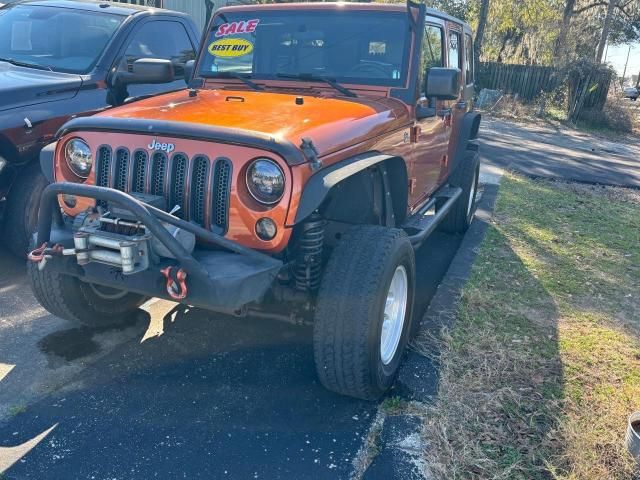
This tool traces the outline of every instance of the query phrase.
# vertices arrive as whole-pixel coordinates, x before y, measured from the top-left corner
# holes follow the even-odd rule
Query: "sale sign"
[[[216,32],[216,37],[221,37],[234,34],[250,33],[254,32],[259,23],[260,19],[253,19],[245,21],[237,21],[223,24],[219,26]]]

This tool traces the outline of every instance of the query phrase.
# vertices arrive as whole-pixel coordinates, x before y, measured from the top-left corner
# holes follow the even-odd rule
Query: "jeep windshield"
[[[21,66],[79,74],[87,73],[92,69],[124,17],[111,14],[27,4],[18,4],[0,11],[0,60]]]
[[[350,84],[398,87],[405,85],[410,44],[410,27],[407,14],[403,12],[348,10],[337,9],[332,11],[322,10],[280,10],[224,13],[215,17],[199,65],[200,76],[207,78],[229,78],[230,73],[255,80],[276,80],[307,81],[329,79],[335,82]]]

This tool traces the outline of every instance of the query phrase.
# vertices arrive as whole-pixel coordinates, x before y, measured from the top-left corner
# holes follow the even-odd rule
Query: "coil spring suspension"
[[[319,214],[314,213],[301,226],[296,254],[296,265],[294,271],[295,284],[297,289],[303,291],[313,291],[317,290],[320,284],[322,255],[324,239],[324,227],[325,223]]]

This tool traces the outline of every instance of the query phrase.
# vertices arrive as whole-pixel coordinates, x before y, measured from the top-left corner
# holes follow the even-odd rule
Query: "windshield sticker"
[[[254,19],[246,21],[240,21],[221,24],[215,34],[216,37],[221,37],[234,34],[250,33],[254,32],[260,20],[258,19]]]
[[[247,40],[240,38],[224,38],[215,41],[209,45],[208,50],[210,54],[216,57],[227,58],[245,56],[253,51],[253,44]]]

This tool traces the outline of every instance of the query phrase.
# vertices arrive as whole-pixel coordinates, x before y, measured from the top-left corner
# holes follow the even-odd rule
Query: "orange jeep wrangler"
[[[312,319],[314,351],[318,376],[327,389],[366,400],[379,397],[392,383],[410,335],[415,287],[415,249],[439,226],[449,232],[463,233],[472,221],[479,171],[477,136],[481,117],[472,108],[474,63],[471,30],[464,22],[419,4],[309,3],[223,7],[212,18],[196,61],[189,66],[189,89],[142,100],[92,117],[72,119],[59,130],[56,142],[41,152],[41,167],[52,183],[44,191],[29,269],[32,287],[41,304],[54,315],[94,326],[119,321],[152,296],[238,316],[250,314],[293,320]],[[144,74],[157,80],[171,75],[171,62],[145,62]]]

